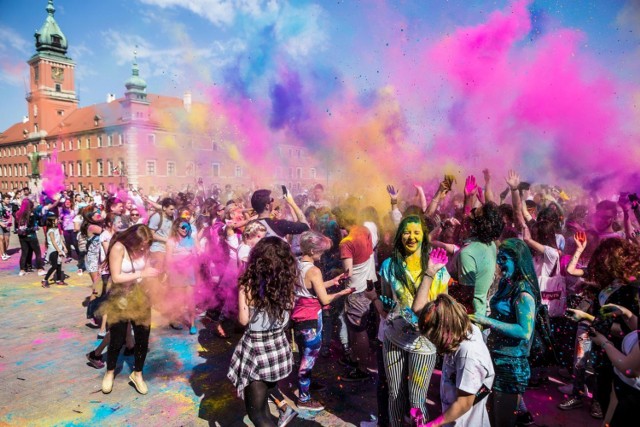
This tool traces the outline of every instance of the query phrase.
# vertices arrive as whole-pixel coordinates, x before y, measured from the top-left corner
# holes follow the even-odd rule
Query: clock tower
[[[47,16],[43,25],[35,34],[36,53],[27,62],[30,67],[29,92],[26,97],[28,105],[28,112],[30,132],[38,132],[44,130],[49,130],[64,119],[64,117],[77,108],[78,100],[75,89],[74,75],[75,65],[72,59],[66,56],[68,45],[67,40],[54,18],[55,9],[52,0],[48,0],[48,4],[46,8]]]

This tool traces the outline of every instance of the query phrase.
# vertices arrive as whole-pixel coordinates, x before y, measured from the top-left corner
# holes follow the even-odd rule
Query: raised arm
[[[434,215],[440,202],[443,200],[448,192],[451,191],[452,186],[455,181],[455,177],[452,175],[445,175],[431,201],[426,209],[425,214],[428,218]]]
[[[518,187],[520,183],[520,177],[515,171],[511,170],[508,173],[506,180],[510,190],[512,199],[512,204],[516,218],[516,225],[520,227],[525,227],[526,225],[522,210],[522,202],[520,194]]]
[[[576,243],[576,250],[569,263],[566,269],[567,273],[572,276],[581,277],[584,275],[584,269],[577,268],[577,264],[580,258],[586,247],[587,241],[587,237],[585,231],[579,231],[574,234],[574,240]]]
[[[398,208],[398,198],[400,190],[396,190],[393,185],[387,185],[387,191],[390,197],[390,201],[391,207],[390,216],[393,222],[397,227],[402,219],[402,214]]]
[[[473,314],[469,315],[470,319],[475,322],[488,327],[506,336],[518,339],[530,339],[534,330],[535,306],[535,302],[532,296],[528,293],[522,292],[519,296],[515,304],[516,310],[516,323],[510,323],[502,322],[492,318],[477,314]]]
[[[475,176],[471,175],[466,178],[464,189],[464,215],[467,216],[470,214],[474,204],[478,193],[478,188]]]
[[[419,200],[419,205],[423,213],[426,213],[427,209],[427,205],[426,198],[423,187],[421,185],[417,184],[414,183],[414,187],[416,190],[416,195]]]
[[[491,185],[491,174],[489,169],[485,168],[482,172],[483,172],[484,182],[485,182],[484,193],[484,197],[485,203],[491,202],[494,201],[494,196],[493,191]]]

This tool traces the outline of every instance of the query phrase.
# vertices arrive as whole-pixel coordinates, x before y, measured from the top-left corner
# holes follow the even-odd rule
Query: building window
[[[218,151],[219,149],[219,148],[218,144],[215,142],[214,141],[212,147],[213,151]]]
[[[111,147],[112,145],[113,147],[113,137],[112,135],[108,135],[107,140],[107,146]]]
[[[148,134],[147,139],[148,144],[151,145],[155,145],[155,140],[156,142],[155,135],[156,134]]]
[[[57,145],[56,142],[53,142],[52,145],[52,149],[55,150],[57,149]]]
[[[66,174],[66,164],[65,162],[61,162],[61,170],[63,175]]]
[[[79,150],[81,149],[81,140],[79,137],[77,140],[76,149]]]
[[[68,165],[68,171],[67,175],[70,177],[73,177],[74,175],[74,167],[73,163],[70,162]]]
[[[314,168],[310,168],[310,178],[315,180],[317,175],[316,169]]]
[[[51,149],[51,144],[48,142],[46,142],[46,149],[49,150]]]
[[[220,164],[218,163],[213,163],[212,166],[212,171],[213,177],[220,177]]]
[[[61,85],[58,83],[56,83],[55,86],[55,91],[57,92],[61,92]]]
[[[58,117],[59,116],[64,116],[64,110],[57,110]]]
[[[90,137],[87,137],[85,143],[85,147],[86,149],[90,149],[90,141],[91,143]]]
[[[113,176],[113,162],[111,160],[107,160],[107,175],[109,176]]]
[[[118,145],[123,145],[123,141],[124,139],[122,134],[118,134]]]
[[[22,154],[25,155],[27,154],[27,150],[26,146],[23,146],[22,149]]]
[[[62,152],[64,152],[66,147],[64,141],[61,141],[60,150]]]
[[[80,177],[82,176],[82,163],[81,161],[77,161],[77,169],[76,167],[77,172],[77,176]]]
[[[154,160],[147,160],[146,163],[146,175],[151,176],[157,175],[156,174],[156,161]]]
[[[297,179],[301,179],[302,177],[302,169],[300,168],[296,168],[296,177]]]
[[[74,150],[73,149],[73,141],[71,140],[69,140],[67,144],[67,149],[70,151]]]
[[[102,175],[103,177],[103,163],[101,159],[98,159],[97,162],[97,176],[101,177]]]
[[[294,170],[293,168],[289,168],[289,179],[292,179],[294,175]]]
[[[242,177],[242,167],[240,165],[236,165],[235,170],[235,177]]]
[[[92,175],[92,166],[91,161],[87,161],[86,164],[86,176],[89,177]]]
[[[173,161],[168,161],[167,164],[167,176],[175,176],[176,174],[176,163]]]
[[[194,176],[195,174],[195,164],[192,162],[187,162],[186,165],[186,175],[189,176]]]
[[[299,149],[296,150],[296,155],[299,160],[301,157],[301,150]]]
[[[97,147],[101,147],[103,146],[102,141],[102,136],[98,136],[97,139]]]

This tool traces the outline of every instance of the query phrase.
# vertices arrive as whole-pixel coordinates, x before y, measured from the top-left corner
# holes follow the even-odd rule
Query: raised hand
[[[441,248],[434,248],[429,255],[429,258],[427,266],[427,270],[426,274],[433,276],[442,268],[446,265],[448,261],[448,257],[446,251]]]
[[[389,194],[392,200],[397,200],[400,190],[396,190],[393,185],[387,185],[387,191]]]
[[[600,312],[602,316],[609,317],[620,317],[631,318],[633,314],[630,310],[624,307],[618,305],[612,304],[606,304],[601,307]]]
[[[466,178],[465,184],[464,191],[465,196],[469,196],[473,195],[477,193],[478,185],[477,185],[475,176],[471,175]]]
[[[513,170],[509,170],[508,174],[505,180],[511,189],[513,190],[517,189],[520,183],[520,176]]]
[[[582,252],[585,250],[587,242],[587,236],[585,232],[583,231],[579,231],[574,234],[574,239],[576,243],[577,247],[580,252]]]
[[[477,195],[478,199],[482,205],[483,204],[485,203],[484,191],[483,193],[482,187],[478,186],[477,189]]]
[[[440,182],[438,191],[444,194],[448,193],[452,188],[452,186],[455,181],[455,177],[456,176],[452,175],[445,174],[443,180]]]
[[[489,169],[487,168],[486,168],[482,170],[483,176],[486,185],[487,184],[491,181],[491,174]]]

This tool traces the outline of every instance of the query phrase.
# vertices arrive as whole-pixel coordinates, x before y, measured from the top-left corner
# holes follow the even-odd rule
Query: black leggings
[[[109,325],[110,339],[107,355],[107,370],[114,370],[116,367],[118,356],[126,340],[127,327],[128,321],[122,321]],[[131,321],[135,339],[134,352],[134,371],[138,372],[142,372],[147,354],[150,332],[150,326],[137,324]]]
[[[62,264],[58,263],[59,256],[58,252],[52,252],[49,256],[50,267],[44,279],[46,281],[48,281],[51,275],[55,270],[55,281],[59,282],[63,281],[63,275]]]
[[[72,252],[71,248],[74,248],[78,256],[78,260],[80,259],[78,247],[77,237],[77,233],[73,230],[63,230],[63,235],[67,251],[66,252],[68,257],[71,257]]]
[[[491,427],[512,427],[516,425],[518,404],[519,402],[519,394],[504,393],[499,391],[494,390],[489,397],[487,407]]]
[[[284,398],[279,390],[276,382],[267,382],[258,380],[250,383],[244,390],[244,398],[246,410],[249,418],[256,427],[274,427],[277,425],[269,409],[268,400],[269,396],[273,396],[275,400],[284,401]]]
[[[41,251],[37,237],[34,235],[32,236],[20,236],[19,240],[21,248],[20,265],[20,269],[23,271],[27,270],[28,266],[31,266],[31,258],[35,252],[36,258],[36,265],[37,269],[43,269],[43,263],[41,255]]]

